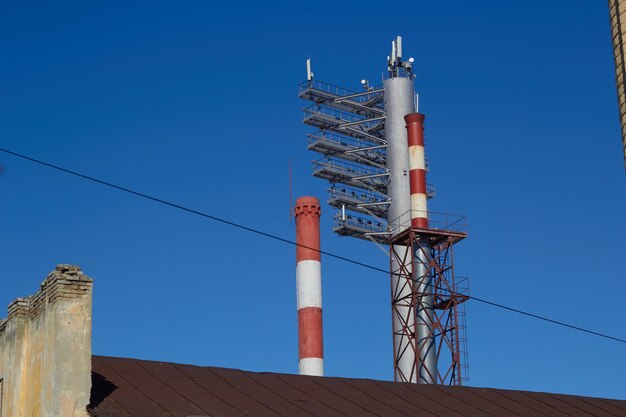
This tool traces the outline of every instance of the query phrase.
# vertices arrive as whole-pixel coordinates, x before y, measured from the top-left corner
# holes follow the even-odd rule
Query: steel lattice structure
[[[409,228],[390,238],[390,264],[400,266],[392,273],[402,283],[392,295],[392,314],[404,324],[394,338],[394,368],[398,380],[403,382],[431,380],[435,383],[453,385],[459,385],[469,378],[467,374],[464,317],[463,303],[470,298],[467,289],[462,287],[466,279],[457,280],[454,273],[453,246],[466,237],[466,233],[460,230],[460,222],[456,221],[452,227],[440,229]],[[421,349],[434,349],[437,360],[436,372],[427,369],[422,362],[423,355]],[[413,272],[420,261],[419,252],[426,255],[428,273],[423,277],[414,278]],[[415,365],[408,374],[399,365],[404,355],[416,358]],[[432,346],[426,346],[417,337],[421,326],[428,326],[425,333],[435,342]],[[430,311],[431,316],[428,324],[415,319],[419,310]],[[407,247],[411,250],[395,250],[396,247]]]

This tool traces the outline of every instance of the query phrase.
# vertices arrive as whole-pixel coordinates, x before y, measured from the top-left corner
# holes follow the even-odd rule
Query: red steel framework
[[[433,312],[429,333],[435,340],[437,363],[436,375],[429,374],[431,380],[438,384],[459,385],[468,378],[466,361],[464,314],[463,303],[469,299],[468,291],[463,287],[464,279],[455,281],[453,255],[453,246],[468,235],[464,232],[464,218],[460,218],[450,223],[446,221],[441,228],[426,228],[410,227],[390,238],[390,259],[392,266],[395,262],[400,281],[404,284],[398,286],[396,294],[392,294],[392,314],[403,322],[401,337],[409,342],[394,347],[394,371],[399,381],[412,381],[424,364],[419,361],[425,356],[420,354],[417,337],[419,325],[425,325],[414,319],[418,310],[426,309]],[[416,283],[412,274],[416,260],[415,254],[421,251],[427,253],[432,282],[428,294],[418,292]],[[411,370],[412,375],[404,375],[398,365],[402,357],[411,348],[415,363]],[[433,295],[433,310],[424,304],[423,297]],[[409,250],[394,250],[408,246]],[[402,299],[398,294],[410,294]]]

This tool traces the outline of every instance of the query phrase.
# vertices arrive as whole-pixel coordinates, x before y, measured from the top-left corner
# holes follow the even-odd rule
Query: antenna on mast
[[[402,59],[402,38],[401,36],[397,36],[395,43],[396,54],[397,58]]]
[[[415,76],[412,72],[412,65],[415,59],[410,58],[405,62],[402,58],[402,37],[398,35],[392,43],[392,48],[391,57],[387,56],[389,74],[392,78],[400,76],[407,76],[412,79]]]
[[[311,58],[307,58],[306,62],[307,72],[307,81],[311,82],[313,79],[314,75],[312,71],[311,70]]]

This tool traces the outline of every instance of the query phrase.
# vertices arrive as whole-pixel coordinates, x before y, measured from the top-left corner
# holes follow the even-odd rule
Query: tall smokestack
[[[303,375],[323,376],[323,343],[322,320],[321,276],[320,235],[319,220],[321,212],[320,201],[314,197],[301,197],[297,199],[295,208],[297,255],[296,277],[297,283],[298,332],[299,338],[299,373]]]
[[[407,127],[407,132],[409,159],[410,192],[411,196],[411,226],[418,228],[428,228],[427,196],[426,183],[426,171],[423,126],[425,116],[420,113],[411,113],[404,117]]]
[[[437,359],[433,325],[434,318],[433,289],[431,270],[431,251],[430,242],[426,239],[422,239],[417,231],[417,236],[420,241],[415,250],[412,273],[417,292],[416,324],[417,362],[417,382],[431,384],[437,382]],[[423,125],[425,117],[422,113],[409,113],[404,118],[406,123],[409,158],[409,168],[411,203],[411,227],[428,229],[428,221],[425,152],[424,144]]]

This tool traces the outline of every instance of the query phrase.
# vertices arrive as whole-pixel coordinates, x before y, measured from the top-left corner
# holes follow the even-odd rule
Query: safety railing
[[[345,217],[340,214],[334,216],[335,221],[334,224],[334,230],[337,231],[337,229],[344,228],[348,229],[354,232],[367,233],[383,233],[387,231],[387,226],[385,222],[371,219],[365,217],[357,216],[353,214],[346,215]]]
[[[382,86],[377,86],[373,88],[371,93],[364,91],[358,92],[345,88],[315,80],[311,80],[300,83],[299,88],[299,95],[302,96],[311,90],[315,90],[332,96],[341,97],[352,96],[360,94],[349,99],[359,103],[364,103],[370,101],[371,99],[382,95]]]
[[[319,144],[328,144],[337,147],[343,147],[349,150],[354,150],[373,147],[380,145],[357,138],[341,135],[329,132],[324,132],[320,131],[312,134],[307,134],[309,147]],[[385,154],[384,148],[372,150],[382,154]]]
[[[392,69],[391,69],[386,73],[383,75],[385,80],[387,79],[400,77],[405,78],[412,78],[414,77],[414,73],[412,71],[408,71],[404,68],[399,66]]]
[[[327,93],[337,96],[344,96],[356,94],[356,92],[348,89],[327,83],[316,80],[311,80],[300,83],[299,88],[299,92],[300,94],[310,89],[318,90]]]
[[[384,177],[389,174],[387,169],[381,169],[360,164],[354,164],[330,157],[314,161],[313,161],[314,168],[314,172],[319,169],[323,169],[325,168],[339,171],[350,177],[377,176]]]
[[[317,104],[308,107],[302,110],[305,114],[304,119],[305,122],[312,117],[317,116],[323,116],[337,120],[336,124],[349,123],[357,122],[362,121],[366,123],[369,121],[362,116],[359,116],[353,113],[336,109],[328,106]]]
[[[418,210],[409,210],[396,218],[388,222],[400,230],[408,228],[411,226],[411,217],[422,217],[425,213],[428,220],[430,230],[431,229],[456,232],[466,232],[467,228],[467,221],[465,216],[453,214],[433,212],[431,211],[426,212]]]
[[[354,203],[359,204],[384,203],[388,201],[388,197],[380,193],[346,186],[335,186],[328,189],[329,193],[331,199],[336,199],[353,201]]]

